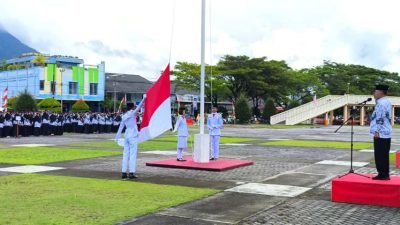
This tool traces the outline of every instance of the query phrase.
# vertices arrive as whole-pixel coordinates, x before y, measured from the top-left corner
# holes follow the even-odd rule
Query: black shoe
[[[127,179],[128,178],[127,173],[122,173],[122,177],[120,178],[124,179]]]
[[[215,158],[211,158],[210,161],[216,160],[215,159]]]
[[[177,159],[177,161],[182,162],[188,161],[184,159]]]
[[[129,177],[127,178],[132,179],[137,179],[138,177],[133,173],[129,173]]]
[[[390,176],[386,176],[384,177],[379,175],[374,177],[373,176],[372,180],[390,180]]]

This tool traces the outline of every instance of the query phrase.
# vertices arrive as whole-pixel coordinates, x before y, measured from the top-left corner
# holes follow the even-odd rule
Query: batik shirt
[[[392,131],[391,120],[392,106],[390,102],[387,97],[384,97],[377,100],[376,101],[376,106],[371,118],[370,129],[370,134],[373,136],[376,132],[379,133],[379,137],[382,138],[391,138]]]

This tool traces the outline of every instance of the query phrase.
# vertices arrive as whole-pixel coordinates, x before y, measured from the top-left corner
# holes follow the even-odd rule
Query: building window
[[[97,95],[97,85],[99,84],[95,83],[90,83],[90,95]]]
[[[69,82],[69,94],[77,94],[77,82]]]
[[[52,81],[51,80],[50,86],[51,84],[51,93],[55,93],[56,91],[56,82]]]
[[[44,89],[44,80],[40,80],[40,90],[43,91]]]

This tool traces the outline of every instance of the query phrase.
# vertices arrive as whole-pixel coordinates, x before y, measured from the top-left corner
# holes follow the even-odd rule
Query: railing
[[[336,109],[344,106],[348,104],[348,96],[343,96],[341,97],[333,100],[322,105],[318,107],[315,107],[311,110],[294,116],[287,119],[286,121],[286,125],[294,125],[301,122],[315,117],[325,113]]]
[[[289,118],[301,113],[303,113],[311,110],[322,105],[326,104],[326,103],[336,99],[344,96],[336,95],[329,95],[319,99],[318,98],[316,102],[313,101],[300,106],[289,110],[278,114],[271,117],[271,124],[276,124],[285,121]]]
[[[322,98],[318,99],[314,102],[310,102],[300,106],[281,113],[271,117],[271,124],[273,125],[284,121],[286,125],[293,125],[301,122],[315,117],[331,111],[346,105],[357,105],[369,98],[374,97],[370,95],[329,95]],[[388,96],[393,106],[400,107],[400,97],[392,96]],[[371,106],[375,105],[375,101],[373,100],[369,102],[368,101],[367,105]]]

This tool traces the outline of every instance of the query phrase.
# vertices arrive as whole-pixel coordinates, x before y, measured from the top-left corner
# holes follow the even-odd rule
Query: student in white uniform
[[[137,127],[137,117],[139,112],[143,105],[146,95],[144,95],[143,99],[140,103],[135,109],[134,103],[127,103],[127,112],[122,116],[122,120],[115,138],[116,143],[120,138],[123,128],[126,127],[125,134],[124,146],[124,150],[122,164],[122,179],[127,179],[125,178],[134,179],[138,177],[135,175],[136,169],[136,164],[138,141],[138,137],[139,133]],[[129,171],[129,178],[127,174],[128,169]]]
[[[186,161],[184,158],[184,150],[187,149],[188,130],[186,119],[184,113],[184,109],[181,109],[179,112],[179,116],[178,116],[176,124],[173,132],[174,132],[178,131],[178,135],[177,152],[177,161]]]
[[[222,116],[218,113],[216,112],[218,111],[217,107],[213,107],[212,110],[212,114],[208,115],[207,124],[209,131],[211,147],[211,159],[209,160],[217,160],[219,157],[219,145],[221,133],[221,129],[223,125],[223,123]]]

